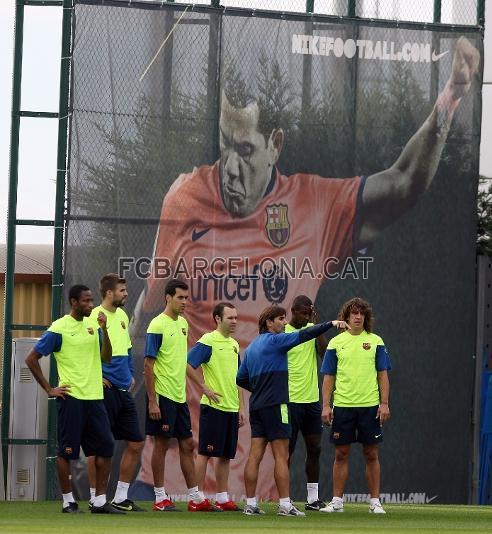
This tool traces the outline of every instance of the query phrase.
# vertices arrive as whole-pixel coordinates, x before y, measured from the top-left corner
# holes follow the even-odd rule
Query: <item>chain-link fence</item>
[[[138,369],[142,366],[144,336],[150,317],[162,311],[163,289],[169,270],[190,280],[190,304],[187,309],[190,345],[211,327],[212,304],[225,299],[236,304],[241,317],[236,336],[243,350],[257,333],[257,314],[272,301],[289,307],[294,295],[306,294],[316,301],[326,319],[336,317],[339,304],[353,295],[363,295],[373,303],[388,346],[399,351],[396,408],[407,416],[394,424],[395,440],[384,453],[392,471],[386,473],[386,486],[390,492],[418,491],[440,496],[441,502],[466,502],[467,472],[445,467],[438,478],[422,468],[421,456],[452,466],[457,458],[469,458],[469,438],[441,420],[449,405],[457,406],[452,415],[464,428],[469,417],[466,401],[472,384],[472,362],[463,363],[463,354],[473,353],[475,222],[479,100],[478,62],[483,38],[478,28],[429,27],[425,25],[273,13],[254,13],[250,10],[216,10],[197,5],[150,4],[88,0],[75,3],[65,286],[82,282],[95,289],[102,273],[118,270],[126,275],[130,296],[125,308],[134,319],[133,340]],[[238,454],[231,478],[232,493],[242,495],[242,468],[249,443],[247,428],[241,430]],[[383,176],[388,184],[407,174],[413,181],[395,196],[365,187]],[[376,265],[368,279],[361,271],[344,278],[335,275],[362,255]],[[180,494],[179,462],[175,457],[168,470],[167,491]],[[293,460],[293,497],[303,498],[302,459]],[[424,436],[437,433],[448,442],[449,458]],[[275,495],[267,466],[259,490],[263,497]],[[460,382],[435,396],[435,379],[448,383],[459,374]],[[239,257],[240,275],[219,261]],[[198,396],[194,391],[189,398],[196,431]],[[138,481],[152,489],[148,467]],[[434,323],[436,308],[447,311],[437,328]],[[136,403],[144,405],[140,372]],[[435,409],[422,420],[422,411],[431,403]],[[453,56],[460,58],[460,72],[454,72]],[[352,483],[363,487],[362,469]],[[322,466],[322,479],[329,479],[327,461]],[[383,1],[372,16],[383,17]],[[373,225],[363,226],[363,219],[372,214]],[[453,326],[464,319],[466,326],[458,332]],[[277,268],[284,261],[294,274]],[[373,199],[372,211],[363,211],[367,201]],[[261,264],[267,268],[262,279],[257,275]],[[416,338],[412,332],[433,325]],[[417,424],[422,440],[413,434]],[[328,266],[337,261],[337,273]]]
[[[337,16],[347,16],[364,18],[427,23],[435,22],[456,25],[478,25],[483,24],[483,17],[485,0],[325,0],[202,0],[195,4],[219,6],[227,9],[236,7],[248,9],[295,13],[309,13]],[[163,0],[172,2],[194,5],[188,0]]]

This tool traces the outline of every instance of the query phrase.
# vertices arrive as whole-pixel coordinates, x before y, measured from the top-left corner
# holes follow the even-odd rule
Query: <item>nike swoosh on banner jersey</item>
[[[194,229],[192,233],[192,241],[194,242],[196,241],[202,237],[208,232],[210,231],[210,228],[206,228],[203,230],[198,231]]]
[[[437,53],[434,51],[432,51],[432,60],[433,62],[437,61],[449,52],[450,51],[446,51],[439,54],[435,54]]]

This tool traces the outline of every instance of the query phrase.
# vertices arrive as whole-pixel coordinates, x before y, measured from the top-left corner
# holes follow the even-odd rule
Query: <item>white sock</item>
[[[380,500],[379,497],[377,498],[370,498],[370,503],[371,507],[373,505],[380,504]]]
[[[70,493],[62,494],[63,502],[63,508],[66,508],[70,502],[75,502],[72,492],[68,492]]]
[[[247,505],[255,507],[257,506],[257,501],[256,497],[251,497],[253,498],[247,498],[246,501]]]
[[[205,498],[204,493],[198,489],[198,485],[194,487],[188,489],[188,500],[191,501],[198,502],[202,502]]]
[[[307,483],[307,501],[310,505],[311,504],[319,500],[318,493],[318,483]]]
[[[334,496],[331,502],[334,503],[339,504],[343,506],[343,498]]]
[[[106,502],[106,495],[104,494],[102,494],[95,497],[93,504],[94,507],[103,507]]]
[[[95,495],[96,489],[92,487],[90,489],[90,502],[92,505],[95,498]]]
[[[114,498],[114,502],[119,503],[120,503],[126,500],[127,498],[129,486],[131,484],[124,482],[118,481],[116,490]]]
[[[291,501],[289,497],[285,497],[287,498],[280,498],[279,500],[279,506],[287,510],[290,510],[292,507],[293,506]]]
[[[166,492],[164,487],[154,487],[155,498],[155,502],[157,503],[162,501],[168,498],[168,496]]]
[[[229,501],[229,499],[228,492],[218,492],[217,494],[216,492],[216,497],[215,499],[217,503],[222,504]]]

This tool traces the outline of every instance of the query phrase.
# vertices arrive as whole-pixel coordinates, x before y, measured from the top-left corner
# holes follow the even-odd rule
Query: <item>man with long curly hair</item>
[[[335,444],[335,459],[333,467],[333,497],[330,503],[319,511],[331,513],[343,511],[343,492],[348,476],[349,456],[352,442],[362,443],[366,467],[366,474],[370,495],[369,513],[385,514],[379,499],[380,483],[380,468],[378,452],[378,445],[382,440],[382,425],[390,418],[389,403],[389,385],[388,372],[391,368],[390,359],[382,338],[372,332],[374,320],[371,308],[368,303],[360,298],[353,298],[344,304],[339,314],[339,319],[345,321],[351,328],[332,339],[325,354],[321,370],[324,375],[322,392],[323,396],[322,421],[331,426],[330,441]],[[333,394],[333,409],[330,403]]]

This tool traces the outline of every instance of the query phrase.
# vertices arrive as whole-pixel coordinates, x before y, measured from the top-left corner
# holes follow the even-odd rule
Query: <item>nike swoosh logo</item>
[[[209,232],[211,228],[210,227],[202,230],[198,231],[195,229],[193,230],[192,235],[192,241],[194,242],[201,238],[202,237],[207,233]]]
[[[434,51],[432,53],[432,60],[433,62],[437,61],[449,52],[450,51],[446,51],[439,54],[435,54],[437,53]]]
[[[426,497],[426,504],[428,504],[433,501],[439,496],[437,495],[436,495],[432,497]]]
[[[377,439],[377,438],[381,437],[382,434],[377,435],[373,436]]]

